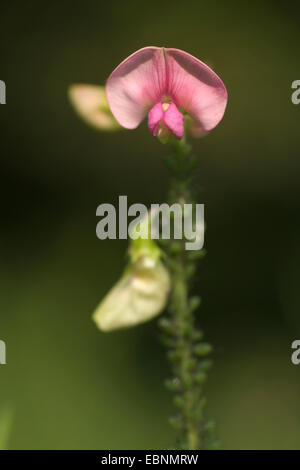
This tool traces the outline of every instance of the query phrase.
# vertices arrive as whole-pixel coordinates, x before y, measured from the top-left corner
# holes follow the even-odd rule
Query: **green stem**
[[[203,416],[203,410],[205,403],[202,393],[202,386],[206,379],[206,372],[212,362],[204,358],[211,350],[211,346],[207,343],[199,342],[204,334],[196,328],[195,323],[194,312],[200,302],[200,297],[190,297],[189,287],[196,268],[197,258],[203,257],[203,252],[186,251],[185,246],[185,239],[181,240],[170,240],[167,248],[168,262],[172,284],[170,299],[169,318],[162,318],[161,325],[165,333],[165,342],[168,348],[168,356],[171,363],[173,376],[167,383],[168,388],[175,392],[174,403],[179,410],[178,415],[171,419],[171,423],[179,430],[177,448],[195,450],[210,447],[208,431],[211,427],[211,423],[205,423]],[[183,211],[183,205],[187,203],[193,203],[192,190],[192,175],[195,165],[195,160],[187,143],[183,139],[174,143],[174,156],[167,162],[173,174],[169,199],[170,204],[176,202],[180,204]]]
[[[174,264],[172,276],[172,289],[171,300],[173,313],[175,317],[175,325],[177,332],[177,341],[176,348],[179,361],[175,371],[182,385],[182,393],[184,401],[183,403],[184,407],[183,411],[184,425],[188,448],[194,450],[200,448],[200,436],[194,421],[193,413],[195,398],[192,387],[193,379],[191,367],[193,356],[192,345],[187,334],[193,325],[193,319],[189,308],[188,299],[188,292],[187,281],[185,271],[185,266],[184,253],[180,253],[180,255],[174,260]]]

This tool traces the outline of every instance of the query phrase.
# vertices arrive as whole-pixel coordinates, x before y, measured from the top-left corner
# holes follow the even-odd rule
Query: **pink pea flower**
[[[186,52],[172,48],[146,47],[134,53],[122,62],[110,75],[106,84],[106,96],[112,113],[119,124],[124,128],[133,129],[137,127],[148,114],[148,126],[151,133],[155,136],[162,137],[172,134],[179,139],[183,137],[185,123],[194,136],[201,136],[213,129],[221,120],[224,114],[227,102],[227,93],[226,88],[221,79],[205,64]]]

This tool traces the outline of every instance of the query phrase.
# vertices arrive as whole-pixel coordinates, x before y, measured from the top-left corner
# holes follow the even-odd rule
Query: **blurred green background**
[[[91,313],[106,292],[119,277],[124,265],[126,241],[101,241],[96,238],[96,207],[103,202],[117,203],[118,195],[128,194],[129,203],[164,202],[169,177],[161,160],[168,150],[151,137],[144,123],[138,130],[121,132],[115,136],[97,133],[79,120],[68,102],[67,89],[74,82],[102,84],[116,65],[134,51],[147,45],[174,47],[185,50],[211,65],[224,81],[229,92],[229,104],[223,121],[207,138],[193,142],[201,161],[199,179],[199,202],[205,203],[207,230],[205,243],[208,254],[201,264],[196,289],[204,299],[199,318],[207,339],[215,345],[215,363],[206,388],[209,416],[217,421],[218,436],[224,449],[300,449],[300,368],[291,364],[291,342],[300,337],[300,248],[299,244],[300,174],[300,107],[291,103],[291,82],[300,78],[299,45],[300,40],[299,19],[294,4],[275,1],[154,1],[62,2],[6,2],[1,5],[0,51],[0,78],[7,84],[7,105],[0,107],[1,169],[0,282],[0,338],[7,342],[7,365],[0,366],[0,406],[10,404],[15,412],[9,444],[10,449],[154,449],[170,447],[174,436],[167,420],[172,410],[169,394],[161,384],[169,373],[163,349],[159,342],[155,321],[130,330],[106,334],[99,332],[91,320]]]

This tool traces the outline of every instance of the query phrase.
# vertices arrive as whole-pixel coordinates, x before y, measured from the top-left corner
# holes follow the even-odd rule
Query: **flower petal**
[[[181,50],[169,48],[165,50],[166,63],[167,73],[167,93],[177,105],[190,114],[196,120],[194,128],[194,134],[201,134],[209,131],[215,127],[220,121],[224,114],[227,102],[227,93],[226,88],[221,79],[205,64],[191,55]]]
[[[120,125],[128,129],[133,129],[137,127],[145,117],[147,113],[154,105],[160,101],[166,87],[166,71],[164,53],[163,48],[153,47],[146,47],[136,52],[123,61],[111,74],[107,81],[106,88],[106,94],[110,108],[115,118]]]
[[[122,277],[112,289],[108,293],[97,308],[93,315],[93,318],[99,328],[103,331],[110,331],[115,329],[129,327],[145,322],[158,315],[164,308],[166,304],[170,287],[170,280],[168,272],[164,266],[160,261],[154,262],[152,258],[142,257],[127,269]]]
[[[151,109],[148,115],[148,125],[149,129],[153,136],[157,136],[161,120],[163,119],[164,113],[161,102],[159,102]]]
[[[174,103],[170,103],[167,109],[164,114],[164,122],[166,125],[177,138],[180,139],[182,138],[184,133],[183,116],[179,111]]]
[[[126,59],[115,69],[107,80],[106,93],[110,108],[114,116],[121,126],[130,129],[136,128],[144,118],[149,110],[156,104],[163,101],[165,97],[171,100],[194,118],[191,129],[194,135],[202,135],[214,128],[220,121],[224,114],[227,102],[227,93],[226,88],[221,79],[205,64],[196,58],[181,50],[170,48],[146,47],[136,52]],[[152,132],[157,130],[152,127]]]
[[[72,104],[79,116],[83,118],[86,122],[94,127],[103,131],[111,131],[120,129],[120,127],[112,115],[107,102],[105,94],[105,87],[86,84],[75,84],[70,86],[69,91],[69,97]]]

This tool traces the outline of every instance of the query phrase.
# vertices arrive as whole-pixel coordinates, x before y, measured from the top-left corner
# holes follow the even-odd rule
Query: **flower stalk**
[[[200,304],[200,297],[191,295],[190,288],[197,265],[197,260],[204,256],[204,251],[186,251],[185,246],[185,238],[181,240],[170,239],[166,247],[168,265],[171,278],[171,288],[168,317],[161,318],[160,325],[164,332],[163,340],[168,349],[167,355],[172,367],[172,378],[166,382],[167,387],[174,393],[174,404],[178,410],[177,416],[171,418],[171,423],[178,431],[177,448],[194,450],[212,448],[215,444],[211,439],[212,422],[206,423],[204,417],[205,399],[203,395],[203,385],[206,380],[206,374],[211,365],[211,360],[207,359],[212,349],[210,344],[201,341],[203,336],[202,331],[196,327],[195,312]],[[168,166],[171,170],[173,175],[169,197],[169,204],[179,203],[183,210],[184,204],[194,203],[193,192],[193,172],[199,161],[191,154],[191,150],[184,138],[179,141],[174,142],[174,156],[168,159]]]

